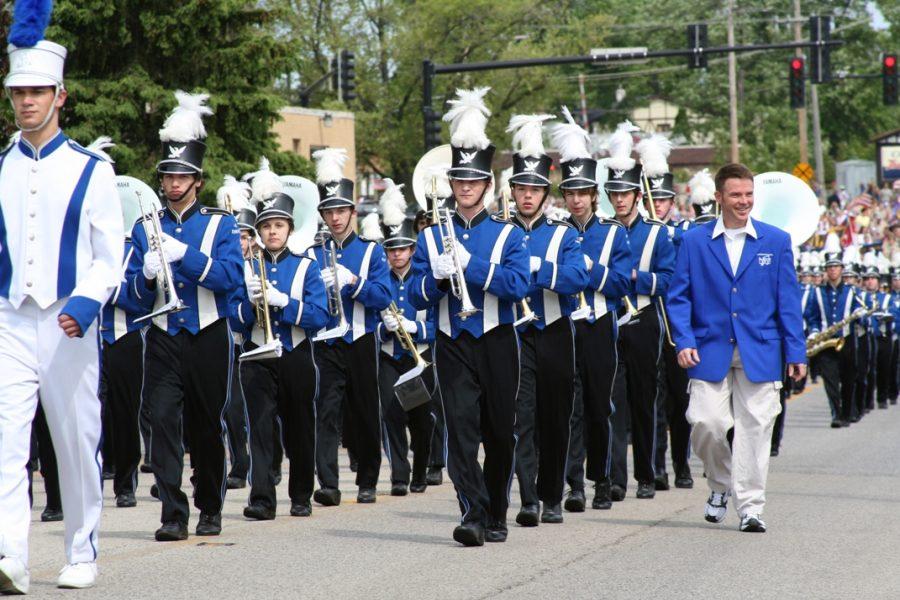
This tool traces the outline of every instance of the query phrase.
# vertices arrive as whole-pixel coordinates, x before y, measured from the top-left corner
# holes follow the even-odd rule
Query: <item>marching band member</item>
[[[409,334],[426,361],[431,358],[428,346],[434,342],[434,322],[430,311],[414,309],[410,301],[408,288],[411,275],[411,260],[415,250],[416,236],[412,230],[413,222],[405,216],[406,202],[401,191],[402,185],[396,185],[391,179],[384,179],[387,186],[379,202],[382,216],[381,230],[377,230],[378,215],[374,213],[364,220],[362,234],[369,239],[382,238],[390,267],[391,298],[402,316],[398,319],[388,311],[382,311],[382,320],[377,330],[381,348],[379,355],[379,380],[384,426],[384,445],[391,469],[391,496],[405,496],[408,492],[423,493],[427,486],[426,475],[435,420],[430,401],[405,411],[394,391],[398,378],[416,366],[415,358],[399,341],[397,332],[402,328]],[[434,387],[433,367],[428,366],[421,375],[423,383],[430,394]],[[411,469],[408,455],[412,449],[413,463]]]
[[[706,508],[706,521],[721,522],[725,516],[728,496],[733,493],[742,532],[764,532],[767,528],[761,517],[765,503],[765,488],[768,471],[772,426],[780,408],[778,394],[785,362],[792,379],[802,378],[806,367],[806,351],[802,333],[799,287],[795,272],[790,236],[776,227],[749,218],[753,203],[753,175],[744,165],[732,164],[723,167],[716,173],[716,198],[721,207],[721,217],[684,234],[667,300],[680,365],[688,370],[691,385],[688,419],[693,425],[691,438],[694,451],[703,462],[711,492]],[[728,442],[728,431],[734,429],[733,445]]]
[[[184,459],[182,424],[187,423],[185,430],[194,470],[194,505],[201,511],[195,534],[202,536],[217,535],[221,532],[221,511],[224,499],[226,469],[223,420],[230,396],[233,344],[228,318],[231,312],[230,296],[242,281],[242,262],[238,226],[232,214],[225,210],[202,206],[196,196],[203,184],[202,160],[206,149],[202,115],[210,114],[205,94],[193,95],[178,91],[178,104],[159,132],[164,156],[157,166],[165,208],[157,213],[162,232],[158,241],[149,215],[135,226],[132,235],[134,249],[127,273],[128,293],[148,310],[159,311],[170,296],[162,287],[170,284],[186,308],[154,316],[146,338],[143,402],[149,406],[151,427],[150,459],[162,503],[161,526],[154,535],[157,541],[186,540],[189,509],[187,497],[181,488]],[[162,257],[170,264],[173,281],[164,282]],[[148,229],[152,232],[154,247],[149,244]]]
[[[893,316],[890,311],[891,294],[880,290],[882,274],[876,263],[867,270],[865,280],[866,288],[870,295],[869,307],[877,309],[871,318],[870,328],[872,340],[872,356],[868,382],[869,388],[866,399],[866,409],[871,411],[875,408],[877,396],[877,404],[879,409],[887,409],[887,396],[889,383],[891,347],[893,334]]]
[[[631,257],[631,284],[622,318],[631,318],[620,328],[619,345],[620,366],[624,368],[624,375],[617,383],[615,393],[621,401],[626,401],[631,415],[631,432],[635,477],[638,483],[637,498],[650,499],[655,496],[655,474],[656,406],[658,399],[658,365],[665,334],[659,311],[659,299],[665,295],[674,263],[674,247],[667,234],[664,224],[642,217],[638,211],[642,195],[642,167],[630,156],[633,143],[632,132],[637,129],[627,121],[620,125],[609,141],[610,157],[607,161],[608,177],[605,187],[616,214],[616,219],[625,226]],[[618,427],[613,447],[613,500],[624,498],[626,465],[625,427]]]
[[[900,330],[900,269],[896,266],[892,266],[890,270],[891,274],[890,311],[893,316],[893,338],[887,389],[888,400],[891,405],[896,405],[898,396],[898,384],[900,384],[900,342],[898,342]]]
[[[576,374],[574,329],[570,316],[574,308],[571,298],[586,287],[588,280],[584,257],[576,229],[567,223],[550,219],[543,213],[550,188],[549,176],[552,159],[543,151],[542,122],[553,115],[512,115],[507,131],[513,133],[513,173],[509,181],[516,208],[512,223],[523,230],[530,257],[530,283],[526,299],[535,318],[519,325],[520,353],[520,379],[516,410],[516,471],[523,505],[515,520],[522,526],[537,526],[539,516],[542,523],[562,523],[562,505]]]
[[[854,390],[854,395],[849,423],[859,422],[865,414],[865,402],[868,386],[868,375],[871,353],[871,337],[869,329],[869,318],[855,320],[852,326],[855,332],[856,362]],[[858,247],[852,246],[845,249],[843,259],[845,266],[843,277],[845,284],[852,286],[855,295],[862,308],[868,309],[871,303],[869,295],[864,288],[860,275],[863,273],[862,264],[858,263],[860,257]]]
[[[3,82],[21,136],[0,153],[0,516],[0,593],[27,593],[29,588],[28,545],[30,513],[26,464],[29,460],[32,422],[40,396],[56,453],[65,524],[64,538],[67,563],[56,581],[60,588],[89,588],[96,580],[97,537],[102,498],[98,447],[101,435],[101,413],[97,395],[100,376],[97,318],[121,276],[123,234],[121,214],[111,203],[116,196],[113,170],[107,162],[68,139],[59,126],[59,112],[68,98],[63,82],[66,48],[41,38],[50,16],[28,12],[34,3],[17,3],[9,38],[9,71]]]
[[[452,165],[448,172],[457,210],[448,218],[420,233],[413,261],[413,278],[410,284],[411,303],[418,310],[436,307],[438,330],[434,356],[444,407],[449,475],[457,491],[462,520],[453,533],[454,540],[468,546],[481,546],[485,541],[504,542],[507,536],[506,514],[515,454],[515,410],[520,368],[514,304],[525,296],[528,287],[530,263],[522,230],[487,214],[484,204],[490,186],[492,158],[495,150],[484,130],[490,112],[482,100],[489,88],[458,91],[451,110],[443,117],[451,123]],[[477,460],[481,442],[485,451],[484,470]]]
[[[391,296],[387,263],[384,251],[377,243],[358,237],[351,227],[351,220],[356,212],[353,200],[353,181],[343,177],[343,166],[347,156],[344,149],[328,148],[315,152],[320,200],[318,208],[330,234],[323,242],[309,249],[308,255],[320,264],[325,285],[336,292],[335,309],[340,308],[348,326],[341,336],[317,344],[317,357],[321,386],[317,404],[317,470],[320,486],[313,499],[324,506],[340,505],[339,475],[337,462],[342,402],[346,394],[348,415],[354,435],[353,445],[358,463],[356,478],[358,503],[374,503],[381,460],[380,435],[381,421],[375,329],[379,320],[379,312],[389,305]],[[342,325],[335,314],[329,321],[328,330],[333,331]]]
[[[276,415],[282,423],[285,453],[290,462],[288,491],[291,501],[290,515],[300,517],[311,516],[311,498],[314,488],[316,425],[315,405],[319,384],[311,335],[328,322],[328,313],[324,286],[318,264],[311,258],[294,254],[287,246],[288,238],[294,229],[293,198],[279,191],[262,190],[262,176],[252,181],[258,216],[255,225],[263,244],[263,266],[256,258],[246,280],[248,296],[240,306],[241,321],[253,327],[251,337],[245,344],[245,352],[259,348],[272,341],[266,339],[265,323],[258,320],[258,311],[268,310],[271,332],[284,350],[277,358],[242,361],[241,383],[254,393],[247,403],[250,429],[251,461],[250,477],[251,489],[244,517],[257,520],[274,520],[276,511],[276,486],[271,467]],[[258,270],[262,266],[266,270],[264,283]]]

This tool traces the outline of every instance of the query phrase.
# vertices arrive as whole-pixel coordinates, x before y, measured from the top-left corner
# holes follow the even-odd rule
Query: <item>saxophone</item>
[[[807,357],[812,357],[827,349],[832,348],[839,353],[845,344],[845,337],[834,338],[833,336],[855,321],[869,317],[877,310],[877,306],[869,309],[865,308],[860,308],[855,311],[845,319],[836,323],[816,334],[807,341]]]

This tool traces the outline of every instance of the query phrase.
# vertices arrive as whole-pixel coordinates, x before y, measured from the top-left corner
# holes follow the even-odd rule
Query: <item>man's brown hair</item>
[[[725,165],[718,170],[715,176],[715,187],[717,192],[723,192],[725,181],[729,179],[747,179],[752,181],[754,176],[751,170],[743,164],[737,163],[731,163]]]

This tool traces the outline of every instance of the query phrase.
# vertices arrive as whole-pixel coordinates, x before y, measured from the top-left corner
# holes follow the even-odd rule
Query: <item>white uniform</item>
[[[29,457],[31,424],[39,398],[44,408],[57,456],[65,524],[65,545],[69,564],[96,560],[98,527],[102,501],[99,448],[101,426],[98,393],[99,371],[99,341],[97,319],[100,309],[119,282],[124,233],[112,166],[70,141],[60,132],[38,150],[22,139],[0,155],[0,441],[0,556],[17,557],[27,565],[30,515],[26,466]],[[61,313],[68,314],[80,324],[84,337],[68,339],[56,321]]]

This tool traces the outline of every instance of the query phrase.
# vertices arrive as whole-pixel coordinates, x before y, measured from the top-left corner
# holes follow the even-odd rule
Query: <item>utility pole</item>
[[[818,195],[821,203],[825,197],[824,170],[824,165],[822,143],[822,136],[820,122],[819,103],[817,90],[818,85],[812,83],[810,99],[813,123],[814,145],[815,167],[815,177],[818,184]]]
[[[590,126],[588,120],[586,100],[585,77],[583,73],[581,73],[578,78],[579,86],[581,113],[583,126],[585,130],[590,131]]]
[[[809,163],[808,148],[808,128],[807,111],[805,107],[797,109],[799,137],[799,162],[804,163]],[[795,41],[802,41],[801,0],[794,0],[794,37]],[[795,54],[798,58],[803,58],[803,49],[797,47]]]
[[[730,115],[731,162],[736,163],[740,161],[739,150],[737,91],[736,60],[736,56],[734,52],[728,52],[729,99]],[[729,0],[728,4],[727,25],[727,40],[728,46],[735,46],[734,23],[734,0]]]

